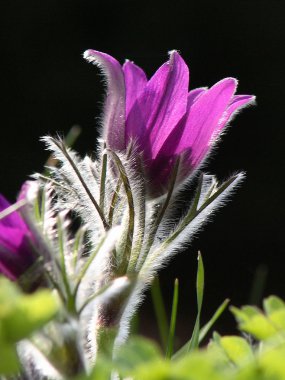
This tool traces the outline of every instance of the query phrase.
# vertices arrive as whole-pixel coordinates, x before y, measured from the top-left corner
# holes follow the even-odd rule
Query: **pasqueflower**
[[[35,254],[33,246],[33,236],[27,225],[21,216],[16,210],[0,220],[0,272],[12,280],[16,280],[20,276],[32,265],[35,260]],[[0,193],[0,212],[12,205]]]
[[[115,151],[125,151],[132,139],[143,156],[150,193],[155,194],[166,190],[172,168],[178,157],[183,158],[181,162],[179,182],[198,168],[207,155],[220,134],[236,112],[243,107],[254,101],[254,97],[249,95],[234,95],[237,87],[237,80],[233,78],[226,78],[220,81],[210,88],[200,88],[189,91],[189,69],[177,51],[171,51],[169,61],[163,64],[149,80],[142,69],[133,63],[127,60],[123,66],[112,57],[104,53],[88,49],[83,55],[87,60],[96,64],[100,67],[106,76],[108,85],[103,118],[103,134],[107,147]]]

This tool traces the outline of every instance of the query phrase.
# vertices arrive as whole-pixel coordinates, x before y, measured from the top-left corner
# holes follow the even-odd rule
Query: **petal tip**
[[[179,50],[173,49],[169,51],[168,50],[168,54],[171,58],[171,56],[176,54],[179,55],[180,55],[178,51]]]
[[[257,104],[256,101],[256,96],[254,95],[249,95],[249,99],[248,104],[251,105],[256,105]]]
[[[169,63],[174,63],[176,60],[181,59],[182,61],[182,58],[178,50],[173,49],[173,50],[168,51],[169,59]]]
[[[125,60],[122,66],[124,68],[122,69],[128,68],[134,66],[134,62],[128,59],[125,59]]]
[[[235,78],[231,77],[227,77],[223,79],[214,84],[209,90],[209,91],[213,91],[217,90],[220,91],[224,91],[229,95],[226,95],[230,97],[229,100],[233,97],[237,89],[238,84],[238,80]]]
[[[238,85],[238,80],[236,78],[232,77],[227,77],[220,81],[221,82],[226,83],[235,87],[236,89]]]
[[[94,54],[94,50],[90,49],[86,50],[83,54],[83,58],[87,60],[90,60]]]

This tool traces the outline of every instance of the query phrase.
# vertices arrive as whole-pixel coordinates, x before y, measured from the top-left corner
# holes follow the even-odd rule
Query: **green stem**
[[[84,237],[86,230],[84,227],[82,227],[76,232],[75,241],[73,247],[73,253],[72,255],[73,259],[72,261],[74,270],[76,270],[76,268],[78,261],[80,257],[81,249]]]
[[[116,188],[113,194],[109,211],[108,219],[110,227],[111,225],[112,227],[113,221],[114,212],[117,202],[118,202],[119,194],[122,183],[122,181],[120,177],[117,183]]]
[[[176,161],[174,166],[172,172],[169,184],[169,189],[165,200],[162,207],[159,212],[154,223],[151,228],[149,235],[149,237],[146,248],[144,252],[144,256],[141,258],[140,262],[140,266],[139,270],[143,265],[144,263],[148,253],[153,244],[157,231],[165,213],[170,203],[173,192],[175,185],[179,169],[180,161],[179,157]]]
[[[103,154],[102,163],[101,173],[100,184],[100,199],[99,203],[100,209],[104,211],[105,195],[105,183],[106,179],[107,161],[107,154],[105,153]]]
[[[136,195],[137,203],[137,211],[136,213],[137,227],[133,244],[133,247],[129,261],[127,272],[128,273],[136,272],[136,267],[138,263],[138,259],[140,255],[142,249],[145,233],[146,212],[145,189],[145,184],[144,180],[142,163],[139,157],[137,160],[138,171],[140,174],[142,184],[139,188],[140,192]]]
[[[102,246],[106,239],[106,236],[104,236],[96,247],[96,248],[93,253],[89,256],[85,264],[82,269],[77,281],[73,294],[74,299],[76,299],[76,298],[80,284],[88,269],[91,264],[95,258]]]
[[[108,218],[109,224],[111,227],[113,222],[113,217],[115,208],[118,201],[120,189],[121,189],[122,181],[121,176],[118,180],[115,191],[114,191],[110,206]],[[128,146],[127,151],[127,160],[130,158],[132,151],[133,148],[132,143]]]
[[[99,291],[95,293],[86,300],[80,308],[78,312],[79,316],[85,308],[97,297],[106,291],[112,284],[108,284],[102,287]]]
[[[108,153],[110,154],[118,169],[120,174],[125,191],[127,198],[129,209],[129,223],[125,249],[124,256],[123,266],[127,265],[131,254],[133,238],[134,230],[134,221],[135,217],[134,202],[130,184],[129,180],[124,167],[120,159],[115,152],[108,149]],[[128,268],[122,268],[122,273]]]
[[[59,249],[60,261],[61,271],[62,277],[66,292],[67,296],[67,309],[73,312],[74,304],[72,295],[71,291],[70,286],[68,279],[65,260],[64,247],[63,231],[62,227],[62,223],[60,217],[58,217],[57,221],[57,225]]]

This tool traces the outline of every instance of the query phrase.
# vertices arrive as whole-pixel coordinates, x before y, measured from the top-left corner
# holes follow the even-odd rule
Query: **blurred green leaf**
[[[54,317],[58,309],[58,303],[54,296],[47,290],[40,290],[32,294],[22,294],[15,284],[4,278],[0,278],[0,325],[3,332],[1,337],[3,341],[13,343],[30,335],[34,331],[40,328]]]
[[[131,376],[133,376],[129,379],[142,380],[168,380],[181,379],[181,378],[178,373],[176,378],[172,376],[171,371],[171,364],[169,361],[161,359],[157,359],[153,361],[152,361],[146,365],[142,364],[139,365],[132,371]]]
[[[0,375],[10,375],[17,372],[19,369],[19,361],[17,355],[15,346],[13,345],[6,344],[0,340]]]
[[[264,300],[264,306],[265,314],[260,310],[254,307],[250,306],[245,306],[240,309],[233,307],[230,309],[235,316],[239,324],[239,328],[244,331],[249,333],[258,339],[263,340],[273,337],[279,333],[285,338],[285,305],[283,301],[277,297],[271,296]]]
[[[234,307],[231,307],[231,310],[234,315],[239,323],[239,327],[241,330],[251,334],[256,338],[262,340],[270,338],[276,334],[276,329],[266,316],[262,312],[255,308],[251,307],[243,307],[242,309],[238,309]]]
[[[278,346],[264,351],[259,360],[259,364],[260,372],[264,373],[264,378],[268,379],[281,380],[285,380],[285,367],[284,363],[285,353],[285,348],[284,343],[282,346]]]
[[[18,371],[19,365],[16,350],[15,343],[20,340],[27,337],[36,330],[40,328],[54,317],[58,309],[58,304],[54,296],[47,290],[39,290],[32,294],[23,294],[16,284],[1,276],[0,281],[0,374],[10,374]]]
[[[285,303],[279,298],[275,296],[271,296],[266,299],[265,299],[263,304],[264,308],[265,311],[269,319],[273,324],[275,328],[279,331],[283,331],[284,334],[285,330]]]
[[[265,311],[267,315],[269,315],[277,311],[284,310],[285,310],[285,304],[279,297],[275,296],[270,296],[264,300],[263,305]]]
[[[220,345],[225,351],[231,361],[237,365],[243,364],[245,361],[249,361],[248,362],[254,358],[252,350],[250,346],[246,340],[244,338],[236,336],[225,336],[220,339]]]
[[[232,379],[231,375],[233,371],[231,367],[223,367],[221,363],[220,358],[216,352],[204,350],[192,352],[182,358],[181,360],[173,362],[174,364],[170,371],[172,375],[171,379],[188,380],[228,380]]]
[[[137,337],[133,337],[119,349],[116,355],[114,363],[115,367],[122,373],[127,375],[135,368],[139,365],[146,365],[151,362],[158,359],[162,358],[161,352],[158,348],[153,342],[143,338]]]
[[[96,360],[96,363],[93,369],[91,374],[89,376],[77,378],[76,380],[110,380],[111,378],[111,374],[113,370],[113,364],[109,359],[99,355]]]

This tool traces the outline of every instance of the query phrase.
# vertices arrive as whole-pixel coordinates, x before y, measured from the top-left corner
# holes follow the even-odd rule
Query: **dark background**
[[[104,51],[114,56],[121,62],[129,58],[145,69],[149,77],[167,58],[167,50],[178,49],[191,68],[191,88],[210,85],[228,75],[239,78],[239,94],[256,94],[258,106],[246,110],[236,118],[207,169],[222,179],[238,169],[247,171],[247,180],[228,205],[216,217],[195,240],[188,251],[177,256],[161,274],[162,287],[169,307],[174,277],[179,277],[181,285],[179,323],[181,339],[185,339],[191,330],[195,313],[195,293],[194,289],[197,249],[202,251],[206,269],[206,288],[203,320],[205,321],[224,298],[229,297],[236,306],[249,301],[254,276],[258,267],[268,273],[263,295],[275,293],[285,298],[284,269],[284,184],[284,102],[285,98],[284,49],[285,36],[284,19],[285,2],[281,0],[182,1],[170,2],[140,1],[52,0],[6,1],[1,13],[1,134],[0,140],[1,164],[0,168],[1,190],[12,202],[22,182],[30,173],[41,170],[47,156],[38,136],[59,131],[66,133],[73,124],[82,125],[83,133],[75,148],[81,152],[92,152],[95,146],[96,124],[95,116],[100,116],[100,105],[103,99],[103,85],[97,69],[83,60],[82,53],[88,48]],[[142,308],[142,329],[150,334],[156,329],[149,300]],[[226,313],[216,327],[220,332],[233,331],[234,323],[230,313]]]

